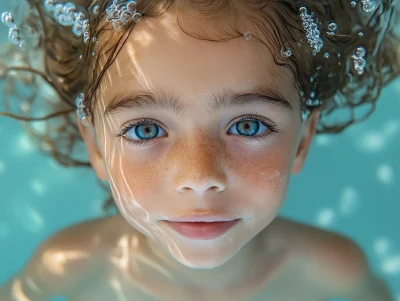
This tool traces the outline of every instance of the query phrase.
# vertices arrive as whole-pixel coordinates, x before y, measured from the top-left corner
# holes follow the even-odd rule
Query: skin
[[[298,173],[303,166],[318,118],[317,112],[306,125],[301,123],[300,112],[300,101],[290,73],[275,66],[270,55],[259,55],[266,52],[265,46],[253,40],[248,41],[242,38],[219,44],[202,41],[185,35],[179,28],[172,10],[156,20],[146,19],[139,23],[105,78],[99,90],[98,106],[94,115],[96,124],[102,124],[92,134],[89,129],[83,129],[82,133],[88,146],[91,162],[100,178],[109,182],[119,209],[128,223],[150,238],[175,268],[204,288],[217,284],[210,276],[220,280],[218,285],[230,284],[236,275],[235,271],[246,262],[247,270],[252,270],[257,264],[248,265],[248,259],[257,249],[257,240],[251,241],[275,218],[285,199],[291,173]],[[215,241],[193,241],[181,238],[160,221],[179,214],[189,213],[197,210],[219,211],[242,220],[227,235]],[[103,113],[112,98],[122,89],[129,91],[162,89],[176,94],[187,109],[182,121],[166,111],[148,110],[140,113],[126,109],[118,114],[104,118]],[[249,106],[226,110],[215,115],[209,114],[204,105],[212,94],[220,93],[225,88],[238,92],[252,91],[262,79],[266,86],[278,86],[281,93],[292,103],[292,111],[272,106]],[[271,134],[267,139],[256,142],[248,142],[238,135],[226,134],[233,121],[243,115],[256,111],[279,126],[281,132]],[[142,116],[164,124],[163,129],[167,134],[144,147],[132,146],[119,137],[114,137],[127,122],[138,119]],[[242,247],[252,241],[246,252]]]
[[[5,286],[1,300],[41,300],[54,294],[64,294],[72,300],[171,300],[324,300],[335,296],[350,297],[354,300],[391,300],[380,281],[370,273],[364,254],[354,242],[340,235],[311,227],[277,216],[287,194],[291,175],[302,171],[319,119],[319,112],[315,111],[304,124],[300,117],[300,100],[289,71],[275,65],[271,56],[259,42],[240,38],[221,43],[212,43],[195,39],[184,34],[175,22],[176,12],[172,9],[158,19],[143,19],[136,27],[114,63],[109,69],[99,89],[95,115],[96,128],[78,125],[87,147],[91,163],[98,177],[109,183],[121,215],[82,223],[58,233],[40,248],[27,268]],[[226,235],[214,240],[196,241],[181,237],[160,221],[175,215],[192,212],[198,210],[220,211],[241,219]],[[140,112],[126,109],[115,115],[104,117],[103,113],[116,92],[163,89],[177,94],[187,110],[182,120],[167,111],[148,110]],[[250,92],[262,80],[266,86],[275,86],[291,104],[292,111],[274,106],[248,106],[226,109],[213,116],[204,108],[211,94],[219,93],[224,88],[237,92]],[[145,147],[134,146],[115,136],[127,122],[144,117],[160,123],[165,133]],[[250,142],[228,131],[240,116],[256,112],[277,125],[279,131],[262,140]],[[249,24],[245,29],[255,30]]]

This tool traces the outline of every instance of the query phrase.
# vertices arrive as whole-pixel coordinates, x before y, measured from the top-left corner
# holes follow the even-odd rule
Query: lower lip
[[[222,222],[176,222],[166,221],[167,224],[174,230],[185,237],[192,239],[201,240],[209,240],[217,238],[225,233],[236,224],[239,220],[232,220],[234,221]]]

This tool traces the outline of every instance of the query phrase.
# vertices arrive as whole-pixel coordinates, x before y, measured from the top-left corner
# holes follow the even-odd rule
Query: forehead
[[[294,84],[293,75],[285,68],[276,65],[271,54],[266,46],[254,38],[247,40],[241,37],[219,42],[211,42],[195,38],[182,31],[173,12],[168,11],[158,18],[143,18],[141,22],[136,25],[118,55],[115,61],[107,71],[102,87],[106,90],[129,89],[133,91],[138,90],[160,90],[171,91],[185,99],[189,100],[219,92],[224,89],[247,90],[260,84],[280,91],[288,99],[295,99],[297,94]],[[224,29],[215,24],[193,23],[182,22],[182,27],[191,33],[201,37],[208,36],[213,39],[226,38],[226,35],[222,36]],[[249,26],[242,29],[252,31],[253,27]]]

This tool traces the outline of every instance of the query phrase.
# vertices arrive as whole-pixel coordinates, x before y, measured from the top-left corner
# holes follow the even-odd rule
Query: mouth
[[[232,219],[227,221],[190,221],[175,221],[165,220],[164,222],[171,228],[176,232],[185,237],[190,239],[199,240],[210,240],[215,239],[221,236],[227,232],[235,225],[239,222],[239,219]],[[202,220],[206,219],[203,216]],[[209,219],[214,219],[210,217]]]
[[[198,213],[182,215],[166,219],[167,221],[174,222],[202,222],[206,223],[217,222],[228,222],[239,219],[237,218],[222,214],[213,214],[209,212],[206,212],[202,213]]]

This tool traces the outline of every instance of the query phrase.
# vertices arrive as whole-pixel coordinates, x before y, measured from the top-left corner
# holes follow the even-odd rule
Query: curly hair
[[[198,39],[216,42],[222,42],[244,35],[237,27],[231,26],[232,33],[225,32],[227,38],[217,40],[187,32],[180,24],[181,18],[196,16],[205,20],[237,20],[242,17],[254,23],[261,34],[255,38],[267,47],[277,65],[286,67],[293,73],[296,83],[305,99],[313,96],[323,102],[318,108],[322,113],[315,133],[339,133],[353,124],[367,119],[374,111],[382,89],[400,75],[400,38],[396,27],[400,25],[400,10],[395,0],[383,0],[373,13],[367,14],[358,7],[352,7],[349,0],[178,0],[139,0],[136,9],[144,17],[155,18],[163,14],[174,4],[178,9],[177,22],[184,32]],[[2,88],[6,112],[0,112],[1,115],[24,121],[24,127],[37,144],[40,150],[56,159],[61,165],[91,167],[90,163],[76,157],[82,152],[83,142],[76,123],[75,98],[80,92],[85,92],[87,105],[92,116],[96,103],[96,93],[104,74],[115,59],[134,27],[134,22],[125,26],[121,32],[115,32],[102,14],[97,15],[92,12],[95,5],[100,6],[100,11],[104,11],[111,4],[112,0],[78,0],[74,1],[89,15],[91,36],[96,38],[83,45],[81,39],[72,34],[71,28],[58,25],[52,16],[47,13],[41,0],[27,0],[29,4],[18,23],[31,33],[30,48],[24,51],[9,43],[1,48],[0,78],[4,84]],[[308,44],[304,27],[297,11],[304,5],[317,18],[324,44],[321,52],[314,56]],[[358,74],[352,67],[352,56],[358,46],[366,50],[367,65],[363,74]],[[106,212],[114,204],[109,188],[99,181],[100,186],[109,193],[104,208]],[[337,33],[327,35],[329,22],[337,23]],[[280,56],[281,50],[291,48],[292,55],[286,59]],[[36,111],[49,113],[41,117],[28,116]],[[341,120],[329,121],[338,111],[342,116]],[[46,123],[42,128],[34,125],[39,121]],[[312,111],[316,107],[308,107],[306,103],[301,104]],[[14,107],[20,115],[11,113]],[[32,110],[35,105],[39,110]]]

